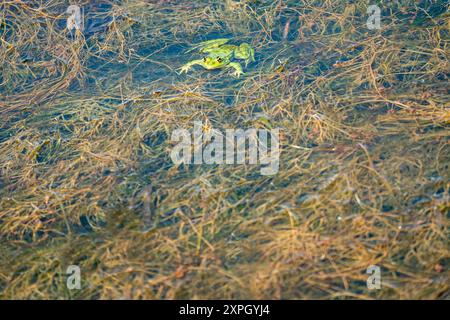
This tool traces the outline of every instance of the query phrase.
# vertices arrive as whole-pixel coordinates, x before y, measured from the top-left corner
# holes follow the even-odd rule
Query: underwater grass
[[[123,1],[37,2],[23,1],[1,3],[0,156],[0,297],[4,299],[238,299],[449,299],[449,248],[448,244],[449,182],[449,17],[446,2],[408,1],[383,5],[382,30],[367,30],[367,1],[152,1]],[[196,120],[221,130],[229,128],[281,128],[281,150],[279,174],[261,177],[258,165],[176,166],[170,158],[172,131],[178,128],[191,128]],[[248,42],[255,48],[257,61],[247,67],[241,79],[235,79],[226,71],[211,72],[197,69],[184,76],[175,72],[196,54],[185,53],[191,44],[224,36],[236,43]],[[76,3],[84,7],[88,16],[85,34],[64,31],[67,5]],[[382,290],[367,290],[366,270],[371,264],[382,267]],[[78,264],[82,273],[82,290],[66,289],[66,268]]]

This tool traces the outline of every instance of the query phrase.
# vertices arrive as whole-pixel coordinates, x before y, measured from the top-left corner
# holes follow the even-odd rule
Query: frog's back
[[[227,45],[223,45],[219,47],[220,50],[227,51],[233,51],[238,47],[235,45],[225,44]]]

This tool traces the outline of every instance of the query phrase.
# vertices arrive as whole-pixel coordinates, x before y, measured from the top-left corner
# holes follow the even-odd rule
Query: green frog
[[[245,43],[240,44],[239,46],[227,44],[230,39],[216,39],[214,40],[205,41],[196,45],[190,50],[188,52],[198,49],[200,53],[206,53],[207,55],[202,59],[190,61],[181,67],[181,73],[189,71],[193,65],[199,65],[208,70],[227,68],[234,68],[234,76],[238,77],[244,73],[241,64],[231,60],[234,59],[238,59],[245,60],[245,66],[247,67],[248,63],[255,61],[254,54],[254,49],[249,44]]]

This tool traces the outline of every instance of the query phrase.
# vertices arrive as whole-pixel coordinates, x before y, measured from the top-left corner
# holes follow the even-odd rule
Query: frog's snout
[[[215,69],[221,66],[223,60],[221,59],[223,58],[204,57],[203,62],[204,60],[204,65],[206,69]]]

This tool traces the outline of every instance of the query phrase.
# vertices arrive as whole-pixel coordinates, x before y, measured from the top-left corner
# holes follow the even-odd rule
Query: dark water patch
[[[390,212],[394,210],[394,206],[389,204],[383,204],[381,208],[381,211],[384,213]]]
[[[150,147],[155,147],[160,145],[164,143],[168,138],[167,133],[162,131],[158,131],[144,136],[144,143]]]

